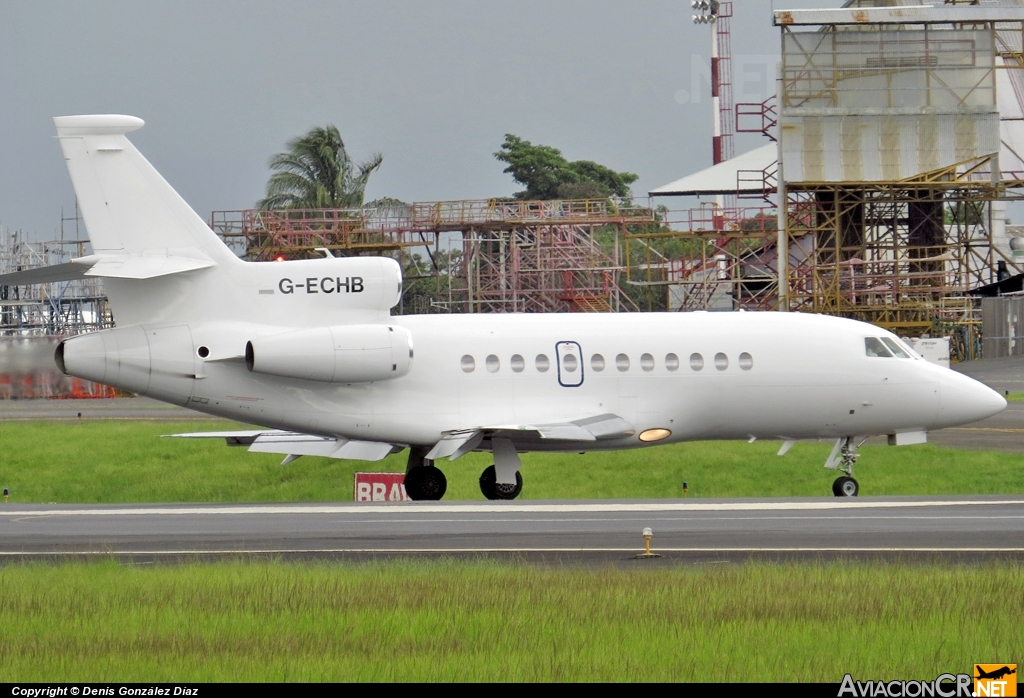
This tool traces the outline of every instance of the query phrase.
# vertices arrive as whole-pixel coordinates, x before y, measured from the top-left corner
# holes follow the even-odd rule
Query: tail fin
[[[99,255],[133,256],[157,253],[218,263],[232,263],[238,260],[215,234],[128,140],[124,134],[140,129],[145,123],[139,118],[120,115],[57,116],[54,120],[83,218],[95,253]]]

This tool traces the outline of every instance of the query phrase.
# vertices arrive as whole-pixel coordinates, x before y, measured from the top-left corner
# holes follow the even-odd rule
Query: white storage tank
[[[943,337],[941,338],[908,338],[904,340],[919,354],[927,361],[943,366],[947,368],[950,366],[950,337]]]

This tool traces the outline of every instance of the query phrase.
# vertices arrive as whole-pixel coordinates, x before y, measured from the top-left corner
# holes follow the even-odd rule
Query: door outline
[[[582,350],[578,342],[566,340],[556,342],[555,348],[557,375],[559,386],[570,388],[579,387],[584,383],[584,364]],[[562,355],[561,348],[565,345],[575,348],[574,352],[570,351],[566,353],[573,353],[578,360],[579,370],[578,382],[564,382],[561,361]],[[569,378],[576,379],[570,372]]]

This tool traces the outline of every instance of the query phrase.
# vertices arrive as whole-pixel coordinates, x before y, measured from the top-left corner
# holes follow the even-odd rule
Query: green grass
[[[5,681],[498,681],[838,681],[848,671],[857,679],[933,679],[942,672],[967,673],[974,662],[1014,662],[1024,655],[1024,567],[1002,563],[978,567],[841,563],[791,566],[760,564],[648,569],[587,569],[441,561],[330,565],[243,563],[126,568],[113,563],[0,567],[0,645]]]
[[[1024,402],[1024,392],[1012,392],[1004,395],[1004,396],[1008,402]]]
[[[159,439],[160,434],[233,428],[234,424],[213,422],[174,423],[96,421],[80,423],[42,422],[0,422],[0,487],[10,488],[14,502],[98,503],[102,502],[345,501],[353,498],[353,475],[357,470],[404,471],[405,453],[374,463],[304,457],[285,467],[279,465],[282,456],[249,453],[243,448],[228,448],[222,440]],[[778,442],[699,442],[628,451],[580,454],[524,454],[524,499],[680,497],[682,481],[688,481],[690,497],[765,496],[828,496],[836,473],[822,468],[831,445],[799,442],[785,457],[777,457]],[[953,494],[1000,494],[1024,492],[1024,455],[960,450],[925,445],[908,447],[865,446],[855,470],[864,495]],[[491,463],[488,454],[472,454],[454,462],[439,462],[449,480],[448,499],[482,499],[477,482],[481,470]]]

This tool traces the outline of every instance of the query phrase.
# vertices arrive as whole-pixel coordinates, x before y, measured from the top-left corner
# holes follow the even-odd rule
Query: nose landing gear
[[[838,497],[852,497],[857,496],[859,490],[859,486],[857,482],[853,477],[845,476],[841,476],[834,481],[832,488],[834,495]]]
[[[832,488],[833,494],[838,497],[856,497],[859,492],[859,485],[852,475],[853,466],[859,455],[857,451],[859,445],[853,443],[855,437],[847,437],[837,441],[825,465],[826,468],[842,470],[845,474],[834,481]]]

